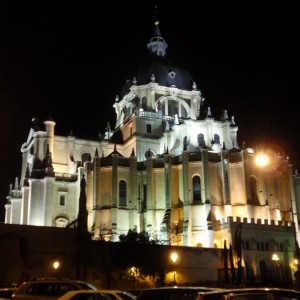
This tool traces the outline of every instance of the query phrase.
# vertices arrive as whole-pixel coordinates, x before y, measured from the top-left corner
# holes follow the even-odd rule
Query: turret
[[[45,126],[46,133],[46,137],[47,141],[46,142],[49,146],[49,152],[53,153],[53,144],[54,132],[54,128],[56,124],[50,117],[49,120],[44,121],[43,123]]]

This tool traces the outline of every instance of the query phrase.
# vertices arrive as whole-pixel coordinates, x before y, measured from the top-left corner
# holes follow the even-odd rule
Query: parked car
[[[130,289],[126,289],[126,291],[132,294],[136,297],[143,291],[143,288],[134,288],[136,289],[128,288]]]
[[[201,291],[198,295],[194,300],[254,300],[252,299],[259,300],[293,300],[300,299],[300,292],[295,290],[279,288],[240,288],[236,289],[229,289],[221,291],[220,290],[216,291]]]
[[[0,288],[0,300],[7,299],[11,299],[12,295],[16,288],[14,287],[8,287],[4,288]]]
[[[136,296],[127,291],[115,290],[79,290],[75,291],[70,291],[63,295],[62,297],[58,298],[58,300],[136,300]]]
[[[159,288],[150,288],[142,290],[138,296],[137,295],[137,300],[195,300],[200,292],[203,291],[210,291],[221,290],[221,289],[209,287],[161,287]]]
[[[53,300],[58,298],[67,292],[73,290],[93,290],[97,289],[95,286],[88,282],[82,281],[65,279],[49,278],[41,278],[32,280],[25,282],[16,289],[13,294],[11,299],[18,300]]]

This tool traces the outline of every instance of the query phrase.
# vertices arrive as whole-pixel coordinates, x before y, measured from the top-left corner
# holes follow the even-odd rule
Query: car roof
[[[96,292],[100,293],[98,292],[107,293],[122,293],[127,292],[125,293],[129,292],[126,290],[122,290],[106,289],[97,289],[95,290],[87,290],[91,292]],[[85,290],[77,290],[79,291],[74,291],[77,292],[85,292]]]
[[[255,293],[256,292],[294,292],[298,293],[300,296],[300,291],[293,290],[286,288],[266,287],[243,287],[239,288],[233,288],[221,289],[217,289],[209,291],[200,291],[199,294],[205,294],[203,295],[209,294],[228,293],[236,293],[251,292]]]
[[[83,294],[90,293],[104,293],[111,294],[124,293],[128,295],[133,297],[135,300],[136,296],[135,295],[125,290],[121,290],[101,289],[98,289],[94,290],[81,290],[69,291],[61,297],[73,297],[71,296],[81,293],[85,293]]]
[[[47,278],[41,277],[38,277],[31,279],[25,282],[34,282],[38,281],[40,282],[42,281],[49,282],[47,281],[52,282],[60,282],[62,281],[67,282],[65,281],[70,282],[85,283],[89,283],[89,282],[81,280],[72,279],[68,278]]]
[[[22,293],[27,287],[31,285],[42,284],[55,284],[59,283],[66,284],[71,284],[76,285],[81,288],[84,286],[84,287],[88,287],[93,290],[98,289],[91,283],[86,281],[76,280],[61,278],[34,278],[34,279],[24,282],[16,288],[14,293],[17,294]]]
[[[39,283],[69,283],[76,284],[80,286],[82,285],[86,285],[94,288],[95,290],[96,288],[92,283],[85,281],[72,279],[62,278],[35,278],[24,282],[20,285],[17,287],[19,288],[27,285]]]
[[[190,294],[189,298],[190,297],[194,297],[196,298],[199,293],[202,292],[209,292],[217,290],[223,291],[225,289],[215,288],[217,287],[196,286],[175,286],[171,287],[166,287],[148,288],[141,290],[139,294],[135,297],[138,299],[146,299],[150,298],[155,297],[158,299],[162,297],[166,297],[162,295]]]
[[[197,286],[173,286],[171,287],[165,287],[147,288],[146,288],[141,291],[154,290],[168,290],[173,289],[171,290],[180,289],[199,290],[208,291],[222,290],[226,290],[226,289],[215,287]]]

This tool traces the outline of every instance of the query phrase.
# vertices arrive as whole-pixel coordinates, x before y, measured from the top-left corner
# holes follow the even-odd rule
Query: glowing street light
[[[262,154],[258,154],[255,158],[255,161],[258,166],[263,167],[267,166],[269,164],[270,160],[268,156],[269,155],[263,154],[265,153],[260,153]]]
[[[178,258],[178,254],[176,252],[172,252],[170,256],[171,260],[173,263],[173,270],[174,268],[173,272],[174,280],[174,285],[176,285],[176,277],[175,264]]]
[[[178,254],[175,252],[174,251],[171,255],[171,259],[173,263],[177,263],[176,262],[178,258]]]
[[[60,262],[58,261],[54,261],[53,264],[54,273],[56,276],[57,272],[57,271],[60,266]]]
[[[279,259],[280,260],[278,256],[279,255],[275,253],[273,254],[272,255],[272,261],[275,261],[273,262],[278,263]]]
[[[271,258],[275,265],[275,269],[276,279],[279,280],[281,276],[281,273],[279,268],[279,273],[278,271],[278,267],[280,268],[279,261],[280,260],[278,255],[277,253],[273,253],[272,256],[272,258]]]

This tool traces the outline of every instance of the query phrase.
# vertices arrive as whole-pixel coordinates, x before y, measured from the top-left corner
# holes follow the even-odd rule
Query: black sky
[[[239,146],[244,140],[247,146],[255,148],[272,146],[275,150],[291,157],[293,164],[299,168],[300,149],[299,114],[300,85],[299,81],[300,25],[297,1],[200,1],[167,1],[160,1],[102,1],[62,1],[58,4],[51,2],[39,6],[12,2],[0,4],[0,127],[2,168],[0,184],[0,210],[4,206],[9,186],[21,172],[21,147],[29,132],[31,118],[36,117],[43,121],[50,116],[56,121],[56,134],[65,135],[72,131],[76,137],[97,138],[98,131],[103,132],[108,120],[114,127],[115,115],[112,105],[126,80],[135,76],[139,66],[148,55],[146,46],[154,30],[152,12],[156,4],[160,13],[160,30],[168,44],[167,56],[174,65],[188,69],[215,117],[219,117],[221,109],[227,109],[230,117],[234,116],[239,129],[238,136]]]

